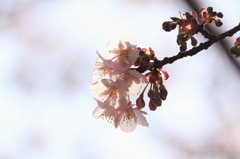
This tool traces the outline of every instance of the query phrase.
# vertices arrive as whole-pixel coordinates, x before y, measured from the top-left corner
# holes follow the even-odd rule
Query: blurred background
[[[228,39],[224,44],[219,43],[195,56],[185,58],[165,67],[171,77],[165,83],[169,93],[168,98],[159,109],[154,112],[149,111],[146,107],[149,128],[138,126],[134,132],[126,134],[105,121],[97,120],[92,117],[92,111],[97,106],[88,89],[92,82],[92,77],[97,50],[102,54],[106,52],[106,43],[111,36],[120,36],[124,34],[132,34],[137,40],[138,46],[147,48],[151,47],[156,52],[159,59],[177,54],[179,48],[176,43],[177,30],[167,33],[161,29],[162,22],[170,20],[170,17],[179,17],[179,12],[182,13],[210,6],[224,14],[222,28],[217,28],[213,26],[209,28],[218,34],[232,28],[240,22],[239,0],[218,1],[196,0],[115,0],[68,0],[0,0],[0,159],[128,159],[132,158],[147,159],[240,159],[240,106],[239,102],[240,94],[240,61],[230,59],[226,52],[233,44],[239,33]],[[205,41],[202,36],[198,35],[199,42]]]

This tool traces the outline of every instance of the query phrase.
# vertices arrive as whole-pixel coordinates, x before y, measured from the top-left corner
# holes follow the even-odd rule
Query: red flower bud
[[[151,83],[155,83],[156,79],[156,77],[151,73],[153,72],[150,72],[145,75],[149,82]]]
[[[193,37],[191,37],[191,44],[192,46],[196,46],[197,44],[197,40]]]
[[[156,105],[157,106],[161,106],[162,102],[162,100],[160,95],[159,92],[155,98],[154,97],[154,101]]]
[[[163,79],[163,80],[167,80],[169,77],[169,75],[165,70],[161,69],[158,71],[160,72]]]
[[[212,13],[213,11],[213,7],[208,7],[207,9],[208,13]]]
[[[230,53],[233,57],[238,58],[240,57],[240,48],[239,48],[236,46],[235,46],[231,48]]]
[[[154,101],[155,100],[150,99],[149,104],[150,111],[151,110],[153,111],[156,110],[157,106]]]
[[[162,85],[159,87],[160,95],[160,96],[162,100],[166,100],[166,98],[168,94],[168,92],[164,85]]]
[[[148,92],[148,96],[150,99],[154,98],[155,94],[155,93],[151,88]]]
[[[239,36],[236,40],[237,41],[233,44],[236,46],[240,44],[240,38]]]
[[[158,85],[162,85],[163,82],[162,77],[159,77],[156,81],[156,82]]]
[[[185,45],[181,45],[180,48],[180,52],[183,53],[187,50],[187,46]]]
[[[196,19],[197,17],[197,13],[196,12],[192,12],[192,16]]]
[[[162,24],[162,29],[169,32],[170,31],[171,31],[170,27],[170,23],[172,22],[167,21]]]
[[[217,27],[221,27],[223,23],[219,20],[215,22],[215,24]]]
[[[217,12],[215,11],[213,12],[212,12],[211,16],[213,17],[217,15]]]
[[[223,14],[220,12],[218,12],[217,15],[217,17],[222,18],[223,18]]]
[[[138,109],[141,109],[145,107],[145,102],[143,98],[143,93],[141,94],[140,95],[137,99],[136,101],[136,105]]]
[[[176,28],[177,24],[175,23],[170,23],[169,28],[170,30],[174,30]]]

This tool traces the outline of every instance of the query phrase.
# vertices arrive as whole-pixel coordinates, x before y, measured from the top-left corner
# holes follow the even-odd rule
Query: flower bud
[[[191,37],[191,44],[192,46],[196,46],[197,44],[197,40],[193,37]]]
[[[215,25],[218,27],[221,27],[223,23],[219,20],[220,21],[216,21]]]
[[[166,98],[168,94],[168,92],[164,85],[162,85],[159,87],[160,95],[160,96],[162,100],[166,100]]]
[[[163,80],[167,80],[169,78],[169,74],[163,69],[160,69],[159,71],[161,74],[161,78],[162,76]]]
[[[177,17],[170,17],[174,22],[178,22],[180,19]]]
[[[193,11],[192,14],[193,17],[196,18],[197,18],[197,13]]]
[[[208,13],[212,13],[213,11],[213,7],[208,7],[207,9]]]
[[[240,38],[239,36],[236,40],[239,44],[240,42]]]
[[[189,19],[193,18],[191,14],[187,12],[185,14],[187,19]]]
[[[145,102],[143,98],[143,93],[141,93],[139,97],[138,97],[136,101],[136,105],[138,109],[141,109],[145,107]]]
[[[151,83],[155,83],[156,79],[155,75],[151,74],[153,73],[152,72],[148,73],[145,75],[149,82]]]
[[[218,12],[217,15],[217,17],[222,18],[223,18],[223,14],[220,12]]]
[[[162,85],[163,81],[161,76],[157,78],[156,82],[158,85]]]
[[[144,55],[142,58],[142,62],[143,61],[146,63],[150,61],[150,57],[148,55]]]
[[[144,56],[145,54],[145,52],[144,51],[140,51],[139,54],[139,56]]]
[[[185,45],[181,45],[180,48],[180,52],[183,53],[187,50],[187,46]]]
[[[151,99],[153,99],[155,95],[155,93],[151,88],[148,92],[148,97]]]
[[[240,57],[240,48],[239,48],[236,46],[235,46],[231,48],[230,53],[233,57],[238,58]]]
[[[174,30],[176,28],[177,24],[175,23],[170,23],[169,28],[170,30]]]
[[[237,41],[233,44],[236,46],[240,44],[240,38],[239,36],[236,40]]]
[[[215,12],[212,12],[211,16],[213,17],[217,15],[217,12],[213,11]]]
[[[177,43],[178,45],[182,45],[183,43],[182,39],[177,39]]]
[[[162,24],[162,29],[169,32],[170,31],[171,31],[169,27],[170,27],[170,23],[172,22],[167,21]]]
[[[150,57],[149,57],[152,61],[155,57],[155,52],[150,48],[149,47]]]
[[[150,99],[149,104],[150,111],[151,110],[153,111],[156,110],[157,107],[153,99]]]
[[[156,105],[157,106],[161,106],[162,102],[162,100],[160,95],[159,92],[155,98],[154,97],[154,101]]]

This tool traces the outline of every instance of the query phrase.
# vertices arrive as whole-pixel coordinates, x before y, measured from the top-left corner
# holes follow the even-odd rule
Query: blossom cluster
[[[103,56],[98,53],[98,58],[95,64],[96,68],[94,72],[93,83],[90,88],[91,92],[96,96],[95,100],[97,101],[98,106],[93,112],[93,116],[96,118],[100,118],[104,119],[113,124],[116,128],[119,127],[124,131],[127,132],[133,131],[136,127],[137,124],[144,126],[148,126],[148,124],[145,117],[146,113],[140,109],[134,106],[130,100],[130,94],[137,95],[139,92],[142,84],[147,82],[146,77],[137,71],[130,68],[135,62],[138,57],[139,51],[135,44],[134,44],[129,40],[121,39],[119,42],[111,41],[108,44],[108,53]]]
[[[194,35],[198,33],[200,28],[203,28],[206,24],[215,23],[216,26],[219,27],[223,24],[219,18],[223,18],[223,14],[220,12],[213,11],[213,7],[208,7],[207,9],[203,8],[199,11],[199,15],[195,12],[190,12],[192,13],[186,12],[187,13],[181,15],[181,18],[173,17],[171,17],[172,21],[167,21],[162,24],[162,29],[168,32],[175,29],[178,25],[178,30],[177,43],[180,47],[180,52],[183,53],[187,50],[187,42],[190,38],[192,47],[197,45],[197,41],[194,37]],[[198,19],[200,19],[200,23],[197,22]]]
[[[224,33],[217,36],[211,34],[204,29],[206,24],[214,23],[218,28],[223,24],[219,18],[223,18],[223,13],[214,11],[212,7],[202,8],[198,14],[194,12],[182,14],[181,18],[171,17],[172,21],[167,21],[162,24],[162,28],[166,31],[170,31],[178,28],[177,44],[180,46],[180,52],[175,56],[167,57],[162,60],[158,60],[154,52],[151,48],[147,49],[138,47],[132,39],[122,38],[119,40],[110,40],[107,45],[108,50],[106,54],[101,54],[97,52],[98,57],[95,63],[95,67],[92,86],[90,86],[90,90],[94,96],[94,99],[98,105],[93,112],[93,116],[98,119],[106,120],[116,128],[120,127],[121,131],[128,132],[134,131],[137,125],[145,126],[149,125],[145,116],[148,114],[142,110],[145,106],[144,94],[146,93],[149,99],[148,106],[151,111],[154,111],[161,106],[163,101],[167,99],[168,92],[163,82],[169,78],[168,73],[161,68],[166,64],[170,64],[183,57],[194,55],[200,51],[206,49],[214,43],[240,30],[240,24],[234,28]],[[235,57],[240,57],[240,36],[236,41],[230,52]],[[194,36],[200,32],[206,39],[210,40],[197,46],[197,41]],[[191,44],[194,48],[187,52],[187,40],[191,40]],[[134,103],[131,98],[132,95],[137,95],[138,97]],[[185,54],[180,54],[185,52]]]
[[[108,52],[103,55],[97,52],[98,57],[95,63],[95,69],[93,79],[94,83],[90,86],[90,90],[93,94],[98,105],[93,112],[93,116],[98,119],[106,120],[115,126],[115,128],[120,127],[121,130],[125,132],[130,132],[134,130],[137,125],[148,126],[148,123],[145,117],[147,113],[141,110],[145,107],[144,92],[149,84],[150,88],[148,92],[148,97],[150,98],[149,105],[150,110],[156,110],[157,106],[161,106],[162,100],[165,100],[167,95],[167,90],[163,84],[163,80],[167,80],[168,76],[167,72],[161,69],[154,69],[153,65],[156,59],[154,51],[151,48],[147,49],[142,49],[136,46],[136,45],[132,40],[123,38],[118,41],[109,41],[108,46]],[[133,104],[130,98],[130,95],[139,95],[136,101],[136,104]],[[146,85],[144,89],[141,89],[143,84]],[[150,72],[143,74],[147,69]]]

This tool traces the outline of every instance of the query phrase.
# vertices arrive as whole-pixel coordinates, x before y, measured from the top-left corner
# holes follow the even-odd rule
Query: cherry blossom
[[[125,81],[127,86],[129,90],[129,93],[133,95],[135,95],[139,94],[139,92],[141,88],[142,84],[147,83],[147,78],[142,74],[135,70],[128,70],[122,73],[117,77],[121,78],[124,82]]]
[[[116,109],[107,103],[99,100],[95,99],[98,104],[98,105],[93,112],[93,116],[97,119],[100,119],[107,120],[107,121],[115,126],[115,128],[120,127],[121,130],[125,132],[130,132],[134,131],[137,125],[148,126],[148,122],[146,120],[145,116],[147,113],[137,108],[133,108],[134,105],[129,102],[128,103],[128,104],[123,105],[126,107],[120,107],[123,109]]]
[[[111,78],[112,73],[114,70],[106,65],[105,62],[99,53],[97,51],[97,53],[99,57],[96,61],[95,64],[95,69],[93,77],[94,82],[95,81],[99,80],[103,78]]]
[[[124,40],[119,40],[118,44],[116,47],[114,42],[114,44],[111,44],[115,41],[111,41],[108,43],[109,53],[110,54],[106,55],[108,59],[105,59],[103,56],[103,61],[104,59],[107,66],[112,68],[115,70],[120,70],[118,69],[125,70],[126,70],[130,68],[135,62],[138,57],[139,53],[139,51],[136,45],[131,42],[131,40],[123,39]]]
[[[118,79],[115,81],[114,81],[110,79],[103,79],[100,81],[95,82],[90,86],[90,90],[99,100],[104,101],[110,105],[116,108],[123,102],[128,99],[129,93],[129,91],[124,81],[120,79]]]
[[[148,126],[148,123],[144,115],[148,114],[147,113],[137,108],[133,108],[134,105],[130,102],[126,105],[125,105],[126,107],[122,109],[119,109],[118,116],[116,121],[118,126],[119,126],[122,131],[126,132],[130,132],[134,131],[137,125]]]
[[[93,112],[93,116],[97,119],[100,119],[107,120],[107,121],[115,126],[116,129],[117,127],[118,126],[116,121],[117,111],[116,109],[105,102],[101,102],[100,100],[96,99],[95,99],[98,105]]]

